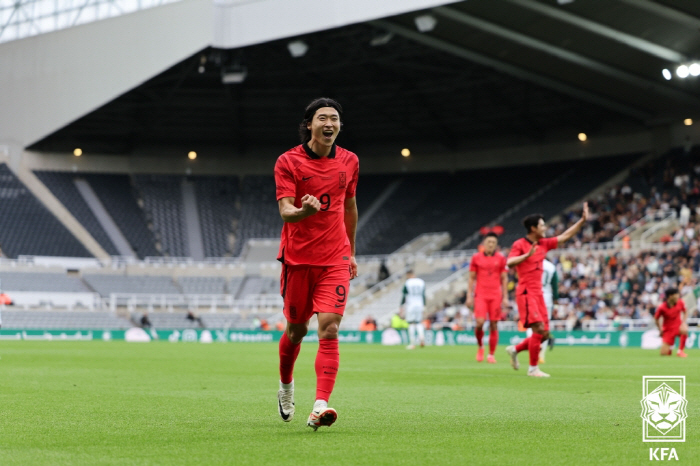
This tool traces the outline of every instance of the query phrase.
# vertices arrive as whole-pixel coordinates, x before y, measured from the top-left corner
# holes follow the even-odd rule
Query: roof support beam
[[[559,8],[533,0],[509,0],[510,2],[522,7],[532,10],[549,17],[564,22],[623,44],[649,54],[665,60],[677,63],[687,60],[686,56],[674,50],[651,42],[646,40],[574,14],[561,8]]]
[[[384,20],[376,20],[369,23],[377,27],[422,44],[453,55],[494,69],[517,78],[537,84],[576,98],[643,121],[649,120],[651,114],[599,95],[569,85],[480,53],[472,51],[426,34],[419,33],[412,29]]]
[[[447,7],[438,7],[431,9],[434,13],[457,22],[509,40],[521,45],[550,54],[564,60],[647,90],[650,90],[685,103],[693,103],[700,106],[700,99],[684,92],[614,67],[569,50],[564,49],[490,22]]]
[[[700,30],[700,19],[687,13],[678,10],[669,6],[648,0],[618,0],[620,1],[634,6],[670,20],[686,26],[693,29]]]

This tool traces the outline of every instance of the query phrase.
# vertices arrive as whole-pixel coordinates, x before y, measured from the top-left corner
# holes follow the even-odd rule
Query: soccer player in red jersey
[[[542,377],[550,377],[538,368],[538,361],[542,341],[549,338],[549,321],[542,288],[543,261],[548,251],[559,247],[570,239],[581,230],[588,218],[588,204],[584,203],[581,218],[571,227],[557,237],[545,238],[546,226],[543,216],[539,214],[530,215],[524,219],[523,223],[527,232],[526,236],[514,242],[507,260],[508,267],[515,267],[518,275],[518,282],[516,290],[516,300],[521,324],[526,328],[532,328],[533,334],[516,346],[509,346],[505,349],[511,357],[511,363],[514,369],[519,369],[519,363],[516,354],[528,348],[530,363],[527,376]]]
[[[496,363],[494,352],[498,343],[498,323],[501,319],[502,313],[502,307],[508,306],[506,258],[497,250],[498,242],[498,236],[490,231],[483,240],[483,250],[473,255],[470,264],[466,305],[473,310],[476,321],[475,335],[478,345],[476,360],[481,363],[484,357],[483,338],[484,334],[483,327],[485,320],[489,318],[489,354],[487,358],[487,363]]]
[[[281,155],[275,165],[276,194],[283,225],[278,260],[282,262],[281,293],[284,300],[284,313],[287,323],[279,344],[280,370],[280,389],[278,393],[278,411],[284,421],[291,421],[295,412],[293,370],[302,340],[307,333],[311,316],[317,314],[319,345],[315,366],[317,379],[316,390],[316,401],[306,424],[315,430],[321,426],[330,426],[337,419],[337,412],[327,405],[334,386],[339,365],[338,331],[346,304],[349,281],[357,276],[357,264],[355,258],[355,237],[358,215],[355,195],[359,171],[358,156],[334,144],[342,125],[342,106],[332,99],[318,98],[308,105],[299,129],[302,143]]]
[[[672,355],[671,347],[675,344],[675,339],[678,335],[680,339],[679,348],[677,352],[677,356],[685,358],[687,355],[684,350],[688,332],[688,327],[686,322],[687,312],[683,301],[677,288],[668,288],[665,293],[665,301],[658,308],[654,316],[656,324],[662,337],[662,344],[660,352],[661,356]]]

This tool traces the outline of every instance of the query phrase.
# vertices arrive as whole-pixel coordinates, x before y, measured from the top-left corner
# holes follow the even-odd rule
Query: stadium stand
[[[70,276],[59,273],[25,272],[0,272],[0,285],[3,291],[29,291],[52,292],[89,292],[91,291],[78,276]]]
[[[259,326],[259,321],[264,319],[269,321],[275,314],[271,313],[252,313],[244,315],[237,313],[202,314],[198,316],[193,320],[187,318],[187,313],[178,312],[170,313],[159,313],[148,313],[148,319],[150,320],[152,328],[159,329],[173,329],[202,328],[220,329],[225,328],[252,329]],[[144,314],[139,312],[135,312],[131,314],[131,321],[138,324]]]
[[[96,330],[111,329],[126,329],[133,326],[127,320],[108,312],[77,312],[73,311],[69,312],[57,311],[33,311],[29,312],[21,311],[2,311],[3,329],[92,329]]]
[[[518,185],[525,179],[533,192],[541,185],[562,174],[569,168],[567,163],[553,164],[545,171],[538,167],[514,167],[495,169],[463,171],[452,174],[435,173],[403,175],[401,185],[367,224],[358,241],[358,254],[379,254],[394,251],[403,244],[425,231],[426,225],[430,225],[430,231],[449,231],[455,244],[471,234],[484,224],[484,219],[491,219],[517,202],[511,194],[497,187]],[[479,201],[475,201],[474,193],[480,193]]]
[[[238,295],[239,291],[244,280],[244,277],[232,277],[227,283],[226,287],[229,294],[230,294],[234,297]]]
[[[501,221],[505,231],[500,240],[501,244],[509,245],[523,235],[522,219],[525,215],[535,212],[542,213],[547,220],[562,212],[568,207],[585,196],[616,173],[628,166],[641,156],[640,154],[595,159],[591,161],[577,163],[563,176],[562,180],[537,199],[530,203],[523,209],[515,212]],[[466,245],[466,247],[476,247],[476,241]]]
[[[192,180],[195,184],[204,249],[206,257],[223,257],[232,255],[235,238],[234,232],[237,228],[240,215],[240,204],[239,181],[237,177],[193,177]]]
[[[149,228],[146,215],[139,205],[139,199],[129,177],[125,175],[99,174],[84,175],[110,215],[130,244],[135,253],[142,259],[149,256],[158,256],[162,255],[156,246],[156,241],[153,231]]]
[[[277,278],[254,276],[256,275],[250,275],[245,277],[236,297],[241,299],[249,295],[260,295],[262,294],[279,295],[279,279]]]
[[[683,205],[687,205],[689,219],[695,219],[700,198],[700,149],[696,147],[687,153],[680,150],[674,150],[662,157],[651,161],[642,167],[633,171],[626,180],[592,199],[588,200],[592,216],[590,226],[582,231],[577,238],[580,243],[603,242],[613,241],[616,235],[647,215],[655,212],[662,213],[675,211],[679,217]],[[573,211],[564,213],[562,220],[552,225],[551,234],[555,234],[565,229],[575,221],[579,212]]]
[[[91,256],[85,248],[26,188],[5,164],[0,164],[0,244],[4,257],[16,257],[20,255],[68,256],[77,257],[87,257]]]
[[[183,293],[188,294],[226,294],[226,279],[223,277],[195,276],[184,276],[177,279]]]
[[[102,296],[107,297],[112,293],[138,293],[161,294],[180,294],[183,293],[171,276],[152,276],[148,275],[138,276],[128,276],[108,274],[84,274],[83,279],[88,286]]]
[[[160,239],[163,254],[172,257],[189,257],[189,250],[186,239],[186,233],[184,221],[183,202],[181,188],[182,178],[176,176],[154,175],[138,175],[134,177],[135,186],[140,192],[144,201],[143,207],[153,222],[153,226]]]
[[[671,287],[678,287],[683,295],[693,293],[697,285],[697,274],[700,269],[700,254],[696,240],[693,245],[665,252],[658,253],[647,251],[628,257],[611,254],[583,257],[575,257],[564,255],[555,258],[559,274],[563,278],[560,284],[560,304],[556,318],[562,320],[574,320],[579,328],[581,323],[592,320],[605,324],[610,321],[626,318],[651,320],[657,306],[662,302],[664,289]],[[697,309],[692,309],[688,317],[696,317],[700,315]]]
[[[247,240],[255,238],[279,238],[282,225],[275,193],[275,187],[274,178],[270,176],[247,176],[241,179],[241,213],[237,231],[234,249],[234,256],[239,256]]]
[[[35,171],[36,176],[40,179],[104,249],[109,255],[119,255],[118,251],[79,192],[74,183],[74,175],[68,173],[45,171]]]

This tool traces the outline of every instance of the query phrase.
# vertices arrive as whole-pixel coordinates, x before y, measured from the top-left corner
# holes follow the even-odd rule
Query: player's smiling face
[[[536,228],[535,227],[534,231],[538,237],[539,238],[544,238],[545,236],[547,227],[543,219],[540,218]]]
[[[316,111],[311,122],[307,124],[307,128],[311,131],[311,140],[309,144],[311,147],[314,143],[329,147],[333,145],[340,130],[341,123],[339,115],[336,109],[332,107],[322,107]]]

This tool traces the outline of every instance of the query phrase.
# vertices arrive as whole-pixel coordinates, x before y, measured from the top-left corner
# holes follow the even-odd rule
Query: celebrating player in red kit
[[[514,369],[520,369],[517,355],[520,351],[529,350],[530,365],[527,375],[537,377],[550,377],[538,368],[538,361],[542,341],[549,338],[549,321],[542,288],[543,261],[547,252],[560,246],[569,240],[582,229],[588,218],[588,204],[584,203],[581,218],[571,227],[557,237],[545,238],[546,228],[543,216],[539,214],[534,214],[525,218],[523,223],[527,232],[526,236],[514,242],[507,260],[508,267],[515,267],[518,275],[518,284],[516,290],[516,302],[518,309],[520,321],[525,328],[532,328],[533,334],[516,346],[509,346],[505,349],[511,357],[511,363]]]
[[[282,264],[280,292],[284,300],[284,314],[288,324],[279,344],[280,370],[280,388],[278,394],[278,411],[285,423],[291,421],[295,411],[293,369],[303,338],[307,333],[311,316],[317,314],[319,345],[315,366],[317,379],[316,390],[316,401],[306,424],[315,430],[321,426],[330,426],[337,418],[337,412],[327,405],[334,386],[339,365],[338,331],[346,304],[349,281],[357,276],[357,264],[355,260],[355,237],[358,215],[355,194],[359,171],[359,161],[355,154],[334,144],[342,125],[342,106],[332,99],[318,98],[308,105],[299,128],[302,144],[279,156],[275,166],[276,193],[280,214],[284,222],[278,259]]]
[[[680,338],[679,348],[677,352],[677,356],[685,358],[687,355],[684,351],[686,341],[688,333],[688,327],[686,322],[687,312],[683,301],[678,290],[674,288],[670,288],[665,291],[665,301],[658,308],[654,317],[658,328],[662,337],[661,356],[672,355],[671,347],[675,344],[675,339],[678,335]],[[662,318],[662,325],[658,322]]]
[[[487,317],[489,321],[489,353],[487,363],[496,363],[494,352],[498,343],[498,323],[501,319],[502,313],[502,306],[508,305],[506,259],[497,249],[498,237],[495,233],[489,232],[483,240],[483,250],[473,255],[470,264],[466,305],[473,310],[476,321],[475,335],[478,345],[476,361],[483,362],[484,351],[482,339],[484,335],[483,326]]]

